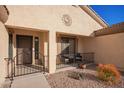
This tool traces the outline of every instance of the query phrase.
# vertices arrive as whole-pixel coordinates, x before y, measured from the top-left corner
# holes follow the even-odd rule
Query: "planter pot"
[[[86,67],[86,65],[85,64],[81,64],[78,66],[82,69],[85,69]]]

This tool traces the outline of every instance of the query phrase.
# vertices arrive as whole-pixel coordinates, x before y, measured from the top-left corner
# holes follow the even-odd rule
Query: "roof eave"
[[[105,28],[109,26],[107,22],[104,22],[106,21],[102,19],[89,5],[79,5],[81,8],[82,9],[90,16],[103,27]]]

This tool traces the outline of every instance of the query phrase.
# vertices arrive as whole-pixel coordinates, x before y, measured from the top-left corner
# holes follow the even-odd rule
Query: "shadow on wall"
[[[7,6],[1,5],[0,6],[0,22],[1,20],[4,24],[7,20],[9,15],[9,12],[7,8],[5,7]]]

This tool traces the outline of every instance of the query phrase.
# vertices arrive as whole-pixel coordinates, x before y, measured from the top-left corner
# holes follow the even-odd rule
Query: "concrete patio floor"
[[[15,77],[13,81],[12,80],[11,88],[50,88],[50,87],[45,77],[42,73],[34,73],[36,74],[31,74],[17,77]]]

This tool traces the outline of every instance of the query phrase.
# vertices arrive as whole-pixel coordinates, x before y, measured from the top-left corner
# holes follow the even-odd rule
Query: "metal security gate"
[[[12,78],[18,76],[20,76],[34,73],[41,72],[45,72],[45,62],[46,56],[45,56],[39,52],[39,39],[38,37],[34,37],[34,49],[35,47],[34,51],[32,51],[33,47],[33,36],[20,35],[16,35],[16,56],[12,57],[12,50],[10,51],[9,52],[9,53],[11,56],[8,56],[11,58],[5,58],[6,64],[7,77]],[[11,47],[8,48],[11,49],[12,46],[12,42],[13,41],[9,42],[9,44]]]
[[[41,72],[45,73],[46,72],[45,68],[46,70],[45,65],[45,60],[44,62],[45,56],[41,55],[43,54],[37,53],[39,56],[39,58],[37,59],[35,59],[34,63],[30,64],[25,62],[23,62],[24,61],[26,60],[23,60],[22,63],[18,64],[17,60],[18,56],[26,57],[31,53],[29,52],[23,52],[19,54],[18,54],[13,58],[7,58],[5,59],[7,64],[7,78],[11,78],[24,75],[31,74],[39,72]]]
[[[22,62],[23,63],[19,63],[16,61],[14,61],[14,76],[18,76],[28,74],[39,72],[40,72],[44,70],[44,56],[39,53],[37,53],[39,56],[39,58],[34,60],[34,63],[31,62],[30,64],[30,60],[28,63],[28,58],[27,58],[30,54],[32,52],[28,51],[28,52],[24,52],[17,55],[14,59],[15,60],[19,57],[23,57],[21,58],[20,58]]]

